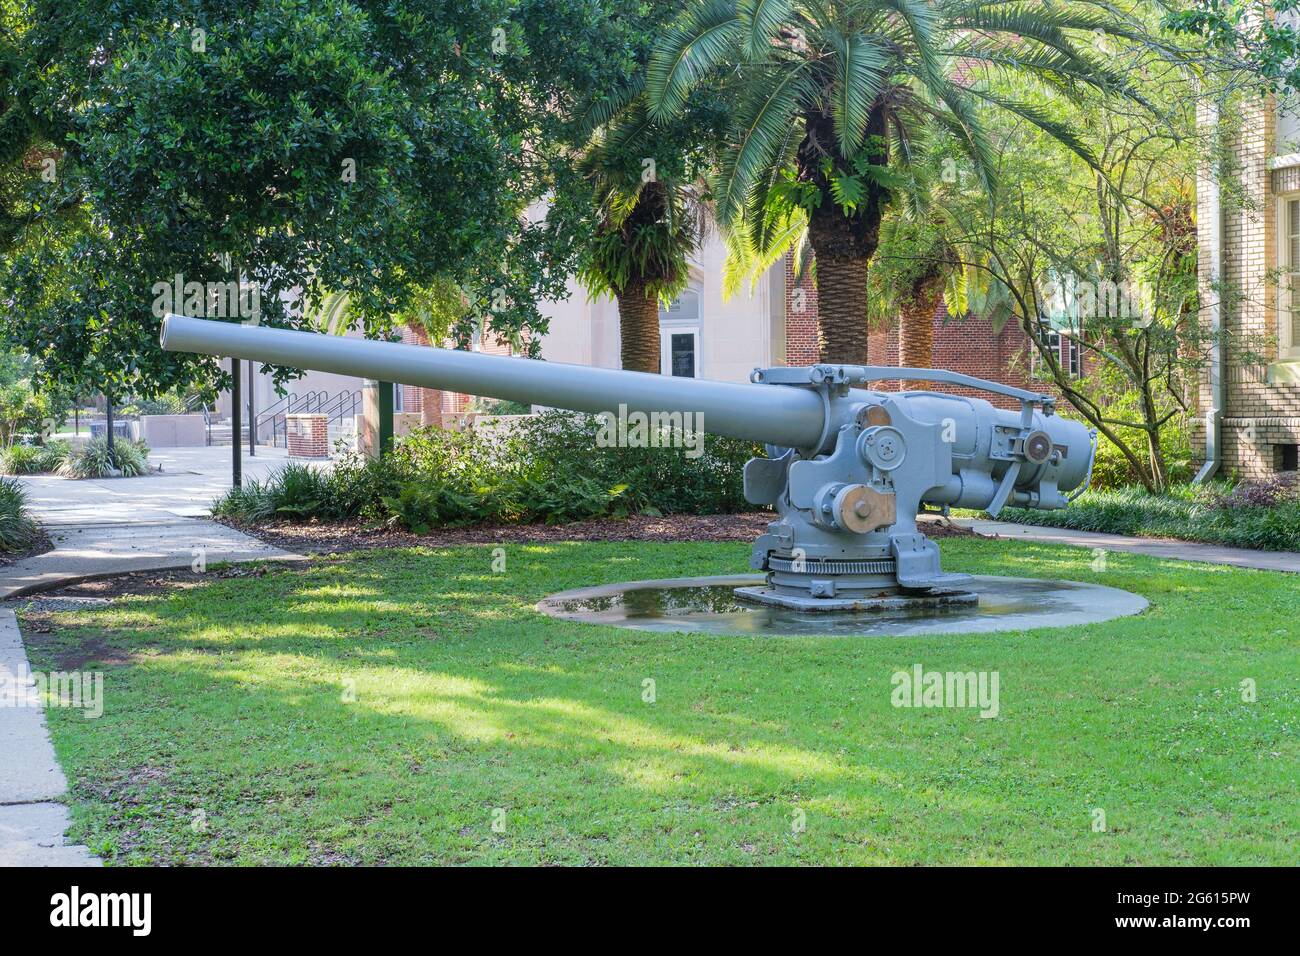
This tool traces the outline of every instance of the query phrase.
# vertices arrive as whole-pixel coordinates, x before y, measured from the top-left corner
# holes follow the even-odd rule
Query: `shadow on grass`
[[[56,744],[76,781],[78,825],[94,846],[130,862],[795,862],[1095,862],[1203,860],[1221,832],[1189,833],[1187,812],[1219,814],[1257,796],[1248,783],[1210,803],[1186,778],[1190,759],[1201,777],[1241,773],[1236,746],[1208,756],[1188,718],[1187,687],[1235,673],[1211,638],[1226,622],[1243,578],[1193,577],[1177,588],[1147,561],[1119,556],[1105,575],[1087,573],[1088,552],[961,543],[952,563],[978,572],[1071,577],[1142,590],[1157,603],[1152,617],[1059,631],[948,638],[728,638],[654,634],[556,621],[531,611],[534,601],[553,590],[606,581],[728,571],[743,547],[710,545],[511,548],[507,575],[491,574],[489,548],[374,553],[61,618],[74,627],[62,641],[91,640],[131,653],[131,665],[109,669],[105,717],[95,722],[55,713]],[[891,674],[918,661],[930,669],[998,670],[1008,691],[999,720],[982,720],[971,710],[910,710],[891,706]],[[1234,745],[1273,746],[1284,726],[1239,721]],[[1257,671],[1279,643],[1239,625]],[[1114,808],[1109,834],[1090,837],[1088,809],[1100,801]],[[1275,581],[1249,598],[1272,614]],[[1186,615],[1210,594],[1215,599],[1191,628]],[[1188,659],[1170,657],[1174,639]],[[1277,770],[1254,782],[1272,787]]]

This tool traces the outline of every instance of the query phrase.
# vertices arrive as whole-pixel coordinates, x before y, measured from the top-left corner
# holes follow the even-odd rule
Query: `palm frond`
[[[864,141],[872,108],[881,92],[887,78],[885,70],[889,61],[888,52],[879,48],[876,38],[858,33],[847,37],[832,29],[822,31],[836,52],[835,77],[830,95],[832,115],[841,153],[850,161],[856,156]]]
[[[987,191],[992,194],[996,184],[996,176],[992,151],[968,91],[947,82],[939,92],[939,97],[948,108],[947,112],[939,110],[934,113],[935,117],[955,135],[971,159],[976,172]]]
[[[922,0],[882,0],[881,5],[896,12],[906,24],[919,62],[919,77],[924,85],[937,94],[944,82],[939,45],[939,12]]]
[[[789,17],[794,7],[793,0],[739,0],[738,12],[744,28],[744,56],[749,61],[761,61],[770,55],[772,39],[781,23]]]
[[[731,146],[722,154],[713,184],[719,222],[726,227],[741,214],[756,183],[765,171],[772,169],[788,139],[800,105],[816,91],[808,76],[808,65],[804,62],[785,69],[768,71],[762,80],[754,82],[736,109]]]
[[[737,13],[734,0],[709,0],[692,7],[683,21],[667,30],[657,43],[646,70],[646,91],[651,116],[658,121],[680,113],[692,88],[714,68],[726,62],[742,38],[744,25]]]
[[[1100,160],[1075,129],[1068,123],[1054,119],[1045,109],[1029,102],[1018,100],[978,88],[972,88],[968,91],[973,95],[1027,121],[1049,135],[1083,160],[1096,171],[1104,175]]]
[[[578,141],[585,141],[591,138],[598,130],[607,125],[624,109],[643,92],[645,83],[643,75],[639,73],[629,79],[627,83],[607,95],[592,99],[581,114],[572,123],[574,139]]]

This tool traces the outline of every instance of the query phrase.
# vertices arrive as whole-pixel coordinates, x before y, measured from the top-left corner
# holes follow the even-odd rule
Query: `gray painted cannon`
[[[1086,487],[1093,466],[1095,434],[1081,424],[1054,416],[1054,398],[942,370],[830,365],[757,369],[748,384],[679,378],[347,338],[168,315],[162,329],[163,349],[232,357],[594,413],[691,413],[702,431],[766,444],[769,457],[752,459],[745,467],[744,488],[748,501],[774,507],[779,516],[755,542],[751,565],[767,573],[767,587],[741,590],[745,597],[813,611],[869,607],[878,599],[897,595],[941,597],[968,578],[941,572],[938,547],[919,530],[915,518],[923,506],[984,509],[995,515],[1005,505],[1047,509],[1062,508]],[[1020,411],[1001,410],[985,400],[925,391],[881,392],[865,387],[882,379],[927,381],[967,386],[1018,400]]]

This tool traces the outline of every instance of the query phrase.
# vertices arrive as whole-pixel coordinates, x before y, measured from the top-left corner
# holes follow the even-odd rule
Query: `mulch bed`
[[[653,517],[640,515],[624,519],[600,519],[553,525],[539,524],[440,528],[426,535],[356,522],[328,523],[300,523],[276,522],[249,526],[227,521],[221,522],[288,551],[303,554],[326,554],[391,547],[445,547],[470,544],[517,544],[567,541],[652,542],[692,541],[749,542],[765,531],[775,516],[770,512],[754,512],[729,515],[680,515]],[[926,525],[925,533],[932,538],[971,535],[968,530],[935,522]]]
[[[0,569],[29,557],[45,553],[53,549],[53,542],[42,529],[38,537],[31,546],[21,551],[5,552],[0,550]]]

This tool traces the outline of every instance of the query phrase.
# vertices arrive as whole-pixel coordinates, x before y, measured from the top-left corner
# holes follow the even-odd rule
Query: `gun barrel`
[[[162,324],[161,343],[164,350],[200,353],[321,371],[591,413],[645,412],[694,413],[696,428],[713,434],[786,447],[807,447],[818,441],[826,421],[822,400],[812,390],[683,378],[325,335],[317,333],[253,326],[168,314]]]

